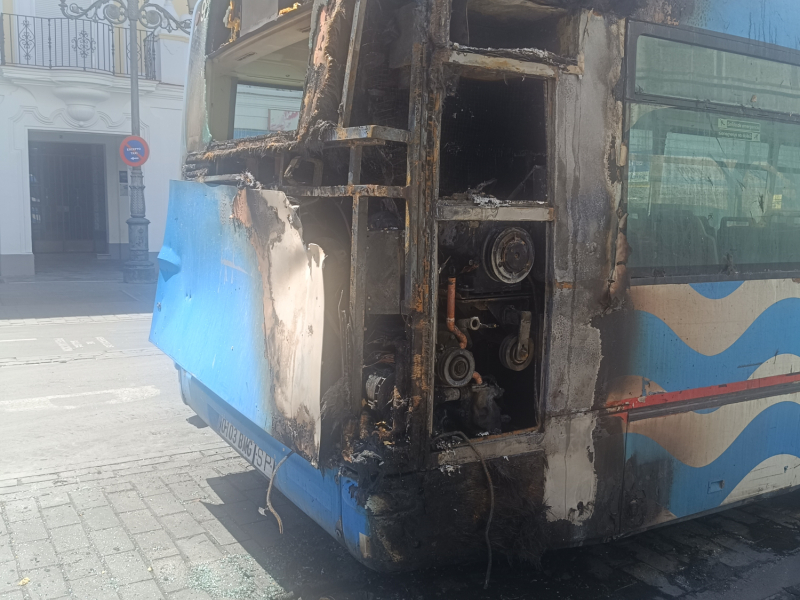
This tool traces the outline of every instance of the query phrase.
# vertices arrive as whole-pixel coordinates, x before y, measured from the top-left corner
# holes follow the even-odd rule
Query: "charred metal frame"
[[[552,172],[552,118],[550,114],[554,101],[554,83],[561,72],[580,74],[583,70],[577,59],[563,58],[548,53],[545,60],[511,50],[501,52],[501,56],[493,56],[484,49],[459,46],[450,41],[451,0],[433,0],[430,38],[432,42],[431,62],[428,67],[430,100],[426,103],[428,110],[430,167],[426,180],[426,195],[433,199],[435,221],[502,221],[553,222],[556,217],[554,207],[547,202],[533,199],[503,203],[489,207],[439,198],[439,180],[442,114],[446,93],[444,83],[448,71],[477,71],[502,75],[530,77],[545,80],[545,106],[549,107],[546,126],[547,148],[547,172]],[[537,426],[531,429],[515,431],[474,441],[475,445],[486,459],[512,454],[522,454],[538,449],[544,431],[546,387],[546,369],[542,369],[539,375],[539,388]],[[461,446],[445,453],[437,452],[430,456],[429,465],[470,463],[477,460],[471,447]],[[438,288],[438,244],[436,223],[432,226],[430,287],[434,290]],[[545,324],[549,322],[552,273],[551,259],[547,263],[544,315]],[[433,334],[437,329],[437,295],[432,293],[429,300],[430,330]],[[427,422],[424,433],[426,438],[433,427],[433,399],[429,396],[427,407]],[[549,335],[547,331],[542,331],[542,364],[546,361]],[[552,227],[547,227],[547,256],[551,256],[553,240]],[[428,357],[430,372],[429,386],[432,392],[433,353]],[[554,180],[548,176],[548,197],[553,198]]]
[[[406,323],[408,349],[409,447],[408,464],[394,465],[400,471],[438,463],[440,459],[432,457],[429,441],[433,424],[434,354],[438,304],[437,223],[447,221],[555,222],[556,216],[553,204],[539,198],[485,205],[439,197],[439,165],[442,112],[447,94],[446,81],[449,73],[490,74],[500,80],[506,76],[544,80],[546,123],[547,172],[552,173],[554,84],[562,74],[579,75],[583,74],[583,56],[564,57],[545,51],[491,50],[454,44],[450,39],[450,0],[415,0],[414,5],[414,27],[411,55],[408,130],[375,125],[350,126],[367,4],[372,0],[353,0],[348,48],[341,91],[338,122],[319,138],[324,148],[348,147],[349,163],[346,185],[322,186],[321,164],[316,165],[313,185],[286,185],[284,171],[292,151],[291,144],[263,151],[275,160],[275,182],[277,188],[293,198],[352,198],[351,253],[349,325],[354,334],[350,351],[352,415],[360,414],[363,361],[364,326],[366,311],[366,218],[370,198],[395,198],[405,200],[405,285],[400,311]],[[361,183],[361,168],[364,146],[398,143],[407,145],[406,186],[392,186]],[[488,458],[532,450],[544,429],[547,368],[538,371],[537,426],[475,441]],[[208,182],[233,182],[248,186],[247,175],[227,175],[215,170],[199,179]],[[544,322],[549,323],[552,269],[550,258],[546,260]],[[538,360],[545,364],[550,333],[540,330],[542,353]],[[459,450],[460,461],[476,462],[475,454],[467,447]],[[545,246],[550,257],[553,243],[553,227],[547,227]],[[554,197],[555,181],[549,175],[547,197]],[[210,53],[209,60],[233,48],[225,46]],[[255,35],[253,31],[234,43],[238,45]],[[232,143],[234,154],[245,140],[237,141]],[[312,21],[318,12],[312,9]]]

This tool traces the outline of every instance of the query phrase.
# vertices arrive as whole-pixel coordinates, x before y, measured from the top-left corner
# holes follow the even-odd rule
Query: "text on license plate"
[[[259,447],[250,439],[224,418],[220,417],[219,433],[235,450],[258,470],[271,479],[275,466],[275,462],[273,458]]]

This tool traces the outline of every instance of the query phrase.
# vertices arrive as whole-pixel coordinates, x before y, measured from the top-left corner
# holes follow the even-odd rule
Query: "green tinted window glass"
[[[732,118],[724,114],[662,106],[633,104],[629,106],[628,238],[633,251],[628,266],[657,274],[691,267],[698,272],[729,272],[749,265],[767,268],[800,261],[800,126],[752,118]]]
[[[800,67],[788,64],[641,35],[637,40],[635,84],[636,92],[686,100],[707,101],[728,105],[752,107],[764,110],[800,114]]]

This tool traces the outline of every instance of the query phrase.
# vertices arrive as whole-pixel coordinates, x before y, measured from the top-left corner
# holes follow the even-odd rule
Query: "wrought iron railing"
[[[0,64],[39,67],[51,69],[67,69],[102,72],[120,75],[129,75],[129,29],[91,21],[62,18],[46,18],[12,14],[2,14],[2,26],[0,30]],[[139,51],[138,73],[141,78],[152,80],[159,80],[158,37],[154,34],[139,30],[137,40]]]

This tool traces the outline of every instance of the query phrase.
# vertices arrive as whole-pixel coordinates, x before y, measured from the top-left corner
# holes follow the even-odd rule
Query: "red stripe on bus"
[[[609,408],[616,407],[626,409],[632,409],[717,396],[731,393],[796,382],[800,382],[800,373],[796,374],[781,375],[720,385],[673,392],[656,393],[645,396],[612,401],[605,404]]]

